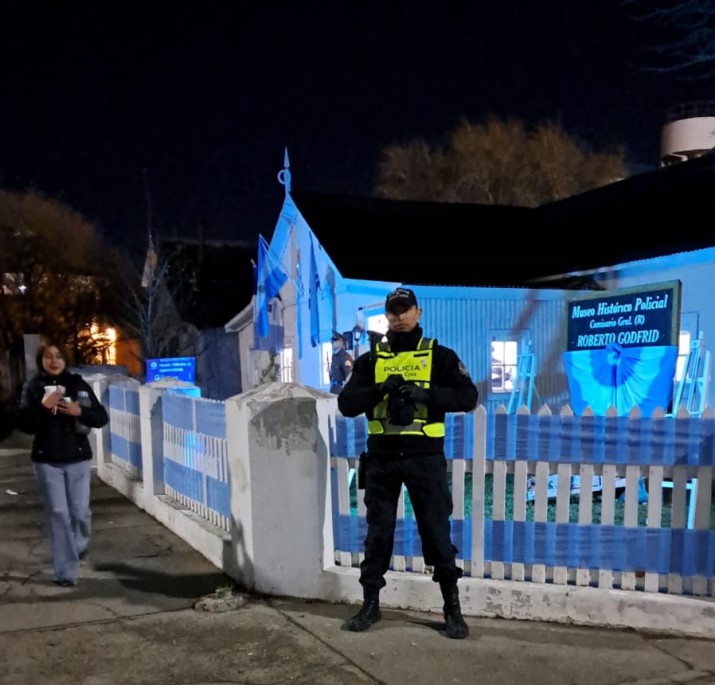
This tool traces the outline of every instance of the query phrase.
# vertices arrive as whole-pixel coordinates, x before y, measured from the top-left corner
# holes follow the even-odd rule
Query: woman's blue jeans
[[[91,461],[87,460],[68,464],[35,462],[34,467],[42,498],[49,538],[54,580],[59,581],[63,580],[76,581],[79,564],[79,555],[85,551],[89,543],[91,525],[90,492],[91,473],[90,469]]]

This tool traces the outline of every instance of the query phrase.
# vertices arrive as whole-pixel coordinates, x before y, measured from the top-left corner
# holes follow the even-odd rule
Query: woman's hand
[[[81,406],[76,402],[66,400],[68,399],[63,399],[57,404],[58,413],[63,415],[67,415],[77,417],[81,415],[82,411]]]
[[[58,406],[63,399],[64,389],[65,388],[59,387],[54,390],[49,392],[46,392],[41,402],[41,405],[53,413],[57,413]]]

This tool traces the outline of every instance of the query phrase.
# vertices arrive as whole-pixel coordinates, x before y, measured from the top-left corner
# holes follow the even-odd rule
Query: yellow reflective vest
[[[430,338],[421,338],[416,350],[394,353],[387,342],[378,343],[375,353],[375,382],[379,384],[385,381],[390,375],[399,374],[407,381],[427,389],[430,385],[434,340]],[[428,410],[424,404],[416,404],[412,424],[405,426],[390,423],[388,415],[388,395],[385,395],[374,408],[368,420],[368,435],[417,435],[438,438],[445,436],[444,422],[428,422]]]

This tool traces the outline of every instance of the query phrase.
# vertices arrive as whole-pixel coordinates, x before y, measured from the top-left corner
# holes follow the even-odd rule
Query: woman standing
[[[38,372],[23,388],[18,420],[20,430],[33,435],[32,459],[42,498],[47,522],[53,571],[53,582],[64,587],[76,585],[79,561],[86,553],[89,544],[91,516],[90,505],[90,465],[92,454],[87,435],[90,428],[99,428],[108,423],[108,414],[82,376],[66,371],[67,358],[63,348],[54,343],[45,343],[39,347],[36,358]]]

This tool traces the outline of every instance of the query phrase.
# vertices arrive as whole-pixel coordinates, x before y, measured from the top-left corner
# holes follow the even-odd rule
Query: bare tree
[[[448,190],[442,186],[446,178],[446,160],[443,151],[437,148],[433,148],[423,140],[413,140],[402,146],[395,144],[390,145],[383,150],[377,191],[378,195],[394,199],[409,200],[440,201]]]
[[[622,0],[623,5],[632,20],[639,24],[644,30],[646,41],[651,42],[643,69],[663,73],[672,73],[685,79],[702,79],[712,77],[715,73],[715,0]]]
[[[594,151],[553,122],[529,126],[517,119],[502,120],[491,117],[479,125],[462,120],[449,135],[447,147],[431,146],[423,140],[413,140],[402,146],[394,144],[384,149],[380,158],[375,193],[381,198],[527,206],[531,207],[570,196],[624,177],[626,173],[622,150]]]
[[[186,296],[180,284],[171,278],[171,272],[178,269],[178,253],[174,251],[157,251],[152,243],[147,250],[142,271],[138,271],[126,255],[121,268],[123,286],[121,292],[122,329],[124,337],[139,342],[139,360],[143,367],[148,359],[201,354],[199,330],[182,320],[176,303]]]

